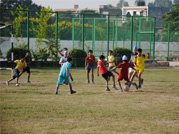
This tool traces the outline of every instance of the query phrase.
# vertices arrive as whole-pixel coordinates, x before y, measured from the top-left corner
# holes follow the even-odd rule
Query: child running
[[[138,53],[137,54],[138,50],[137,46],[134,46],[133,49],[133,51],[131,55],[131,58],[129,62],[135,69],[134,63],[133,62],[135,57]],[[134,69],[130,68],[129,69],[129,80],[130,80],[134,71]],[[137,87],[136,83],[132,83],[132,86],[133,84],[136,88]],[[138,75],[135,76],[138,78]]]
[[[97,76],[99,76],[99,70],[102,76],[106,81],[106,86],[105,90],[107,91],[111,91],[110,90],[108,86],[109,77],[111,77],[112,75],[113,79],[113,83],[112,87],[116,89],[115,82],[115,77],[112,72],[108,71],[105,66],[103,62],[104,62],[105,58],[106,57],[102,55],[98,58],[100,59],[97,64]]]
[[[31,55],[29,50],[27,50],[26,53],[25,57],[25,61],[27,64],[27,66],[22,73],[26,72],[27,70],[28,75],[27,79],[27,83],[31,83],[30,80],[30,65],[32,61]]]
[[[65,83],[68,84],[69,84],[70,89],[70,93],[73,94],[77,92],[73,90],[72,91],[72,86],[70,78],[70,69],[72,65],[72,58],[69,57],[67,60],[67,62],[63,64],[63,66],[61,68],[59,76],[57,83],[56,90],[56,94],[58,94],[58,90],[60,86],[61,84],[62,86],[63,80],[65,80]]]
[[[87,83],[89,84],[90,83],[89,76],[90,71],[91,71],[92,77],[92,84],[94,84],[94,72],[93,74],[94,70],[95,56],[91,54],[93,54],[93,51],[91,50],[89,50],[88,54],[90,54],[86,57],[85,62],[85,68],[87,71]]]
[[[15,68],[15,74],[10,80],[6,81],[6,83],[8,86],[10,82],[16,78],[16,86],[19,86],[18,79],[19,81],[20,73],[24,72],[23,71],[27,66],[26,62],[25,61],[25,57],[23,54],[20,59],[21,60],[10,61],[7,63],[16,63],[17,64]]]
[[[122,81],[124,79],[127,83],[128,85],[130,82],[128,78],[128,70],[130,66],[133,70],[134,68],[134,67],[130,65],[131,64],[127,62],[127,57],[125,54],[122,58],[123,61],[124,62],[118,65],[112,69],[110,70],[112,71],[116,69],[117,68],[121,68],[120,71],[119,75],[118,76],[118,84],[120,88],[119,92],[120,91],[123,92],[122,85],[121,87],[120,81]]]
[[[64,52],[64,56],[60,59],[59,64],[61,64],[61,68],[66,61],[67,63],[67,52]]]
[[[112,56],[113,51],[111,50],[109,50],[108,53],[109,54],[107,64],[108,62],[109,67],[108,65],[108,70],[111,71],[111,69],[115,67],[115,59],[113,55]],[[116,71],[116,70],[115,68],[113,71],[114,72],[118,75],[120,74]]]
[[[146,54],[148,55],[142,54],[142,50],[140,47],[138,50],[138,53],[135,57],[133,62],[135,67],[135,70],[130,80],[132,82],[135,76],[138,75],[139,82],[139,86],[138,86],[140,89],[143,82],[143,78],[142,80],[141,76],[144,70],[145,66],[145,61],[143,60],[151,58],[150,57],[149,53]]]

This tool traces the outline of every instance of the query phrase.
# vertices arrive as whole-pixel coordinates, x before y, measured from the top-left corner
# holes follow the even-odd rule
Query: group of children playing
[[[123,55],[122,60],[123,62],[116,66],[115,63],[115,59],[113,55],[112,54],[112,50],[109,50],[108,55],[109,53],[107,64],[105,67],[104,63],[105,59],[105,56],[101,55],[99,58],[99,60],[97,63],[97,76],[99,76],[99,71],[104,79],[105,79],[106,83],[106,91],[110,91],[109,87],[108,86],[108,82],[110,79],[111,76],[113,79],[113,83],[112,87],[116,89],[117,89],[115,85],[115,77],[113,73],[112,72],[116,73],[118,76],[117,81],[120,88],[119,92],[120,91],[123,92],[122,85],[121,87],[120,81],[124,80],[123,79],[128,83],[124,83],[130,87],[131,85],[131,84],[135,86],[137,88],[135,89],[141,88],[142,83],[143,85],[143,80],[141,77],[142,74],[144,70],[145,64],[144,60],[150,58],[149,53],[146,54],[148,55],[142,54],[142,49],[139,48],[139,49],[135,46],[133,49],[133,54],[132,52],[131,58],[128,63],[128,59],[126,55]],[[89,79],[89,73],[91,69],[92,71],[92,83],[94,83],[94,75],[93,73],[95,57],[93,60],[92,50],[89,50],[89,57],[88,55],[85,61],[85,65],[87,70],[87,75],[88,83],[90,82]],[[132,82],[135,76],[136,77],[139,79],[139,84],[133,83]],[[119,73],[115,70],[118,68],[121,68]],[[108,67],[108,71],[106,68],[107,65]],[[128,72],[128,68],[129,70],[129,75]],[[92,58],[89,58],[90,57]]]
[[[133,49],[133,54],[132,52],[131,58],[128,63],[128,59],[126,55],[123,55],[122,60],[123,62],[116,66],[115,63],[115,59],[113,55],[112,56],[113,51],[109,49],[109,54],[107,63],[106,65],[104,64],[105,58],[105,56],[101,55],[98,62],[97,63],[97,76],[99,76],[99,71],[106,82],[106,86],[105,91],[110,91],[108,84],[110,77],[112,77],[113,83],[112,87],[116,89],[117,89],[115,83],[115,76],[112,72],[116,73],[118,75],[117,80],[120,89],[119,91],[123,92],[123,90],[120,81],[124,80],[128,83],[124,83],[130,87],[132,83],[137,89],[140,88],[143,83],[143,78],[142,80],[141,76],[144,70],[145,64],[144,60],[149,58],[149,53],[146,54],[148,55],[142,54],[142,49],[139,48],[139,49],[135,46]],[[59,62],[61,65],[60,73],[58,78],[55,95],[56,94],[58,94],[58,90],[61,84],[68,84],[70,89],[70,93],[73,94],[77,92],[73,90],[72,89],[71,79],[73,82],[73,78],[70,72],[70,69],[72,65],[72,59],[68,54],[68,49],[64,47],[63,53],[62,53],[57,50],[58,52],[62,57]],[[26,51],[26,56],[21,56],[20,60],[11,61],[8,63],[16,63],[17,65],[15,69],[15,74],[11,79],[6,82],[8,86],[10,82],[16,78],[16,86],[19,86],[18,80],[21,75],[22,75],[26,70],[28,74],[28,78],[27,82],[30,83],[30,64],[32,60],[30,55],[30,51]],[[85,60],[85,67],[87,74],[87,81],[88,85],[90,83],[89,76],[90,71],[91,71],[92,77],[92,84],[94,84],[94,71],[95,57],[92,50],[89,50],[88,55]],[[132,82],[135,76],[139,79],[139,84],[133,83]],[[115,70],[118,68],[121,68],[119,73]],[[108,69],[105,67],[108,66]],[[129,70],[129,75],[128,72],[128,68]]]

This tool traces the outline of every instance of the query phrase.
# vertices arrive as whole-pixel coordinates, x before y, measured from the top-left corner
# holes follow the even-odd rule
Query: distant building
[[[122,15],[121,9],[112,9],[107,7],[109,6],[105,5],[100,5],[99,10],[100,15],[101,14],[110,15]]]
[[[137,16],[135,15],[140,16],[149,16],[148,12],[149,14],[148,10],[148,6],[131,6],[127,7],[123,7],[122,10],[122,15],[126,15],[130,14],[132,16]]]
[[[111,9],[107,7],[109,6],[105,5],[100,5],[99,8],[79,8],[79,5],[73,5],[73,8],[67,9],[55,9],[55,12],[65,12],[70,11],[74,13],[80,13],[80,11],[85,10],[91,10],[96,11],[96,13],[108,15],[122,15],[121,9]]]

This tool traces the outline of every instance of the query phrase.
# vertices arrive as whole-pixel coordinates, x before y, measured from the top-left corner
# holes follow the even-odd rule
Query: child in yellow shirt
[[[22,55],[20,60],[10,61],[7,63],[16,63],[17,64],[15,68],[15,75],[13,76],[12,77],[10,80],[6,81],[6,84],[9,85],[9,81],[10,82],[16,78],[16,86],[19,86],[18,80],[21,74],[19,73],[23,73],[24,69],[27,67],[27,63],[25,61],[25,57],[26,56]]]
[[[141,76],[144,70],[145,66],[145,61],[143,60],[148,59],[150,58],[149,53],[147,55],[143,54],[142,55],[142,50],[140,47],[138,50],[138,53],[135,57],[133,62],[135,67],[135,70],[130,80],[130,81],[134,81],[133,80],[136,75],[138,75],[139,82],[139,86],[137,87],[141,88],[141,84],[143,83],[143,78],[142,80]]]

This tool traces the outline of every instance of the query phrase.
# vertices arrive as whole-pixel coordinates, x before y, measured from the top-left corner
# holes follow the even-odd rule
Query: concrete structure
[[[148,6],[129,6],[127,7],[123,7],[122,10],[122,15],[126,15],[130,14],[132,16],[136,16],[134,15],[141,16],[149,16],[148,13]]]
[[[79,8],[79,6],[78,5],[74,5],[73,8],[69,9],[55,9],[55,12],[65,12],[70,11],[74,13],[80,13],[80,11],[85,10],[92,10],[96,12],[96,13],[108,15],[122,15],[121,9],[111,9],[107,7],[109,6],[105,5],[100,5],[99,8]]]

